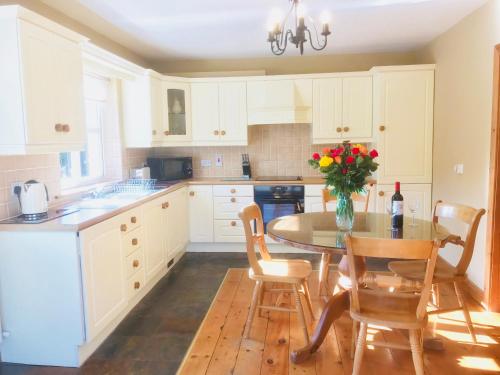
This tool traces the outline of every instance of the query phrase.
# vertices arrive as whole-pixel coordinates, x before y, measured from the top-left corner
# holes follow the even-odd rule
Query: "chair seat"
[[[407,279],[419,281],[423,281],[426,268],[426,262],[424,261],[412,260],[414,261],[394,261],[389,263],[388,266],[389,270],[398,275]],[[438,256],[436,263],[435,272],[433,278],[433,283],[452,281],[457,277],[457,273],[456,268],[450,265],[440,257]]]
[[[262,275],[256,275],[250,267],[249,272],[249,277],[254,280],[270,281],[275,282],[280,282],[299,283],[310,276],[312,272],[311,262],[304,260],[273,259],[268,261],[264,260],[259,260],[259,264],[262,269],[263,273]]]
[[[352,310],[350,312],[352,319],[371,324],[375,324],[391,328],[412,329],[417,329],[425,327],[427,323],[427,316],[420,320],[416,318],[416,310],[420,299],[420,295],[397,293],[381,293],[368,290],[359,290],[360,313]]]

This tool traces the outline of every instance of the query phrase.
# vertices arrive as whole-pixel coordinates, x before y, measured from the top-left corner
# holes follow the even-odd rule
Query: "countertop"
[[[186,186],[193,185],[292,185],[323,184],[325,179],[319,178],[305,178],[299,181],[295,180],[291,181],[266,181],[244,180],[225,180],[222,178],[197,178],[189,180],[182,181],[165,188],[157,190],[132,202],[124,200],[122,205],[118,207],[108,208],[85,208],[73,213],[39,224],[0,224],[0,232],[35,231],[39,231],[48,232],[53,231],[78,232],[89,227],[97,224],[157,198]],[[75,201],[59,206],[66,207],[77,205],[79,201]]]

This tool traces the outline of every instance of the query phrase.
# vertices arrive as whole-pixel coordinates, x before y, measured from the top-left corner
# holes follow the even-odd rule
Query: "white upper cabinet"
[[[433,112],[434,92],[434,71],[433,66],[414,66],[416,67],[392,68],[377,68],[374,77],[374,129],[379,155],[379,161],[380,166],[377,172],[378,183],[382,184],[397,181],[404,183],[432,183]]]
[[[229,82],[194,82],[191,86],[192,119],[193,127],[193,145],[245,145],[248,143],[246,102],[246,82]]]
[[[309,79],[270,79],[266,80],[251,80],[247,82],[247,99],[248,125],[269,124],[308,123],[311,123],[312,91],[312,81]]]
[[[337,143],[347,140],[362,142],[370,142],[372,135],[372,77],[368,75],[358,76],[338,77],[315,79],[313,85],[313,143],[317,144],[328,143]]]
[[[83,149],[86,144],[84,111],[82,58],[80,44],[85,38],[19,6],[0,7],[0,33],[2,40],[0,47],[0,83],[0,154],[21,154],[57,152]]]
[[[161,101],[163,106],[162,115],[162,127],[163,143],[166,145],[172,145],[191,141],[191,107],[190,86],[188,82],[173,81],[167,80],[163,82]]]

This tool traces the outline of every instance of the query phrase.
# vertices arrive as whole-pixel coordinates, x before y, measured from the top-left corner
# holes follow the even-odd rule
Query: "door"
[[[55,92],[60,84],[56,73],[55,58],[57,53],[54,42],[55,34],[25,21],[19,21],[20,33],[21,55],[23,77],[23,94],[25,99],[26,137],[27,144],[56,144],[63,141],[63,133],[56,130],[57,116],[57,106]]]
[[[326,79],[314,79],[313,84],[313,144],[323,143],[341,142],[342,138],[342,78],[328,78]]]
[[[372,96],[372,76],[362,77],[347,77],[342,79],[342,134],[343,138],[351,140],[369,141],[372,136]]]
[[[415,211],[415,218],[418,219],[431,220],[432,209],[431,184],[401,184],[401,193],[404,199],[404,212],[405,220],[409,220],[413,215],[410,209],[412,207]],[[390,204],[392,196],[394,193],[394,185],[383,185],[377,184],[376,187],[377,191],[376,202],[376,207],[377,213],[387,213],[386,209]]]
[[[247,144],[248,140],[247,129],[247,114],[246,107],[247,103],[246,96],[246,82],[228,82],[218,84],[219,94],[219,114],[220,140],[225,143],[230,143]]]
[[[145,204],[143,213],[144,221],[145,245],[145,265],[146,279],[149,280],[159,272],[165,264],[167,251],[167,228],[165,208],[163,204],[166,199],[160,198]]]
[[[189,218],[190,240],[192,242],[213,242],[214,238],[213,217],[214,219],[213,210],[213,195],[212,186],[190,186],[188,196]]]
[[[191,88],[192,114],[193,134],[193,142],[199,142],[218,141],[220,137],[219,132],[219,89],[217,83],[192,83]]]
[[[181,141],[187,141],[191,140],[191,107],[190,86],[188,83],[178,82],[163,82],[163,122],[164,132],[167,131],[164,141],[168,142]]]
[[[375,74],[374,89],[374,121],[380,166],[377,173],[377,179],[379,183],[392,183],[397,180],[403,183],[432,183],[433,108],[434,76],[434,70],[422,70],[420,71],[382,72]]]
[[[125,280],[124,257],[122,246],[122,236],[119,223],[114,220],[109,220],[80,232],[81,250],[83,263],[86,321],[86,340],[90,341],[121,313],[127,303]]]

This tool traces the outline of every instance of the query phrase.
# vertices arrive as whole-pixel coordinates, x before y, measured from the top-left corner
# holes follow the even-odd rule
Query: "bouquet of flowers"
[[[378,164],[373,160],[378,157],[378,152],[374,149],[369,151],[364,145],[345,142],[333,149],[329,148],[323,149],[323,156],[318,153],[314,153],[308,162],[313,168],[318,169],[325,176],[326,186],[333,186],[331,194],[337,196],[337,225],[340,229],[351,230],[354,216],[351,194],[364,192],[367,177],[371,176],[373,172],[377,170]]]

